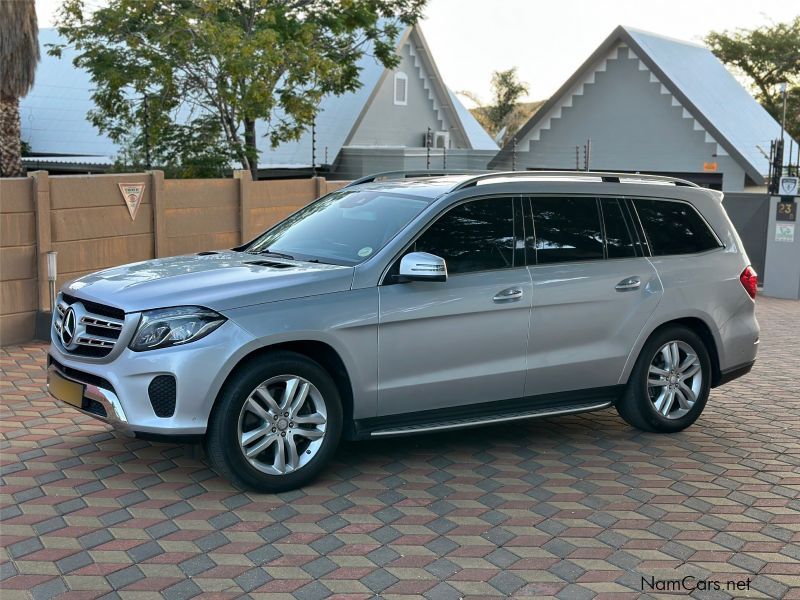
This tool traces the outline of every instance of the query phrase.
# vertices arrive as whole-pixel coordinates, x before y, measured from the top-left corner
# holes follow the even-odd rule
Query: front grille
[[[66,351],[78,355],[92,357],[103,357],[108,355],[113,349],[121,334],[124,323],[124,311],[97,303],[80,299],[63,293],[55,306],[57,311],[54,327],[56,337],[61,340]],[[72,309],[71,317],[67,319],[67,312]],[[67,327],[64,331],[65,319],[67,320]]]
[[[161,375],[154,378],[148,386],[148,395],[155,414],[159,417],[164,418],[170,417],[174,415],[176,402],[176,381],[173,376]]]

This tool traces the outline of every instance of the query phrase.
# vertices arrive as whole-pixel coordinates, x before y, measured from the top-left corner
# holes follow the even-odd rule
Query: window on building
[[[634,199],[634,204],[649,242],[652,254],[656,256],[697,253],[720,247],[719,241],[702,218],[690,204],[683,202],[662,200]]]
[[[408,79],[407,75],[403,72],[396,72],[394,76],[394,105],[407,105]]]
[[[534,224],[536,259],[538,264],[575,261],[602,260],[604,256],[603,249],[603,239],[597,200],[589,197],[533,197],[532,202]]]
[[[501,269],[514,267],[514,215],[513,198],[488,198],[468,202],[457,206],[440,217],[414,244],[414,251],[427,252],[446,259],[448,274],[454,274]]]
[[[632,225],[629,221],[621,199],[613,198],[602,198],[601,203],[606,242],[607,256],[609,259],[636,257],[634,242]]]

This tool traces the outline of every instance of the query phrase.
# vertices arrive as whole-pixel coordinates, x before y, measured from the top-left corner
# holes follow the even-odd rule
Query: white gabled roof
[[[563,104],[573,88],[580,83],[595,65],[621,44],[628,46],[640,60],[640,68],[651,71],[651,81],[661,82],[662,92],[672,94],[673,104],[684,107],[684,116],[695,120],[695,129],[706,131],[708,139],[716,141],[724,151],[735,159],[754,182],[761,184],[768,173],[770,142],[780,136],[780,125],[741,85],[709,49],[703,46],[670,38],[620,25],[523,127],[516,137],[521,138],[536,128],[543,125],[542,120]],[[489,164],[490,168],[512,151],[508,143]],[[786,140],[786,153],[790,143]]]
[[[750,94],[734,77],[717,57],[706,47],[661,36],[625,26],[626,31],[678,92],[683,95],[697,117],[704,117],[710,126],[718,132],[717,139],[726,140],[728,144],[747,164],[742,166],[763,176],[769,172],[769,161],[770,141],[780,137],[781,126]]]

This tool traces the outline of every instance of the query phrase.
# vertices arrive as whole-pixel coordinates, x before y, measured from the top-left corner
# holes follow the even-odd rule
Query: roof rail
[[[483,170],[451,169],[446,169],[442,170],[408,170],[390,171],[377,173],[354,180],[347,184],[345,188],[361,184],[385,180],[432,177],[437,177],[451,175],[474,175],[476,176],[489,173],[489,171]]]
[[[582,179],[599,178],[605,183],[637,182],[646,183],[670,183],[676,186],[687,187],[701,187],[696,184],[687,180],[666,176],[635,173],[592,171],[492,171],[482,173],[458,183],[451,191],[455,191],[476,185],[480,182],[498,178],[544,178],[553,177]]]

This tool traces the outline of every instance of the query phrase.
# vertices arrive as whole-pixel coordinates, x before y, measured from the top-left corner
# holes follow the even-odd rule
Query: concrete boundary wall
[[[51,311],[47,275],[47,252],[58,252],[58,285],[87,273],[127,263],[212,249],[229,248],[246,241],[318,197],[343,186],[345,182],[329,182],[322,178],[252,181],[249,172],[237,172],[233,179],[166,180],[162,171],[99,175],[50,176],[44,171],[37,171],[24,178],[0,179],[0,346],[27,341],[34,337],[37,312]],[[145,188],[135,219],[131,218],[119,188],[120,184],[144,183]]]

